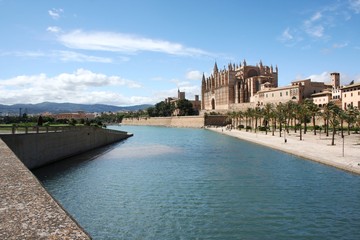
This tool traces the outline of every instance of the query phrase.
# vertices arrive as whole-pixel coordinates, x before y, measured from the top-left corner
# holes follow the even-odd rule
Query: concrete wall
[[[204,127],[204,117],[202,116],[182,116],[180,117],[162,117],[140,118],[131,118],[123,119],[122,124],[125,125],[134,125],[153,126],[157,126],[178,127],[200,128]]]
[[[130,136],[125,132],[104,129],[96,127],[77,127],[79,128],[74,128],[68,131],[26,134],[6,134],[0,135],[0,137],[10,148],[16,155],[29,169],[33,169],[78,154],[128,138]]]

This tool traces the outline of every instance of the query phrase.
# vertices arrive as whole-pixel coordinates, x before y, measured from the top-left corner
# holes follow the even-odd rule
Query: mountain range
[[[99,112],[97,113],[105,112],[109,112],[132,111],[143,110],[153,105],[146,104],[142,105],[126,106],[124,107],[111,105],[99,104],[82,104],[68,103],[64,103],[42,102],[44,103],[32,104],[24,104],[4,105],[0,104],[0,115],[4,115],[8,114],[13,115],[17,115],[25,113],[28,114],[39,114],[47,112],[54,113],[64,113],[81,111],[88,112]]]

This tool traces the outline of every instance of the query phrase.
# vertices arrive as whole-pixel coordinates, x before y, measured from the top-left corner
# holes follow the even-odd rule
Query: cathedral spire
[[[218,67],[216,61],[215,62],[213,72],[216,73],[218,72]]]

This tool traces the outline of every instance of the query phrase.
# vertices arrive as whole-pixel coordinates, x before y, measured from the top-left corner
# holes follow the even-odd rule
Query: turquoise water
[[[360,239],[360,176],[351,174],[290,155],[206,130],[173,128],[124,126],[117,129],[134,133],[134,136],[121,143],[64,161],[38,170],[34,172],[49,191],[94,239]]]

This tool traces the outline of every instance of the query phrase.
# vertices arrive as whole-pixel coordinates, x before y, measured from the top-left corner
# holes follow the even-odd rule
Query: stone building
[[[341,95],[342,93],[342,109],[346,110],[348,107],[350,105],[359,109],[360,109],[360,83],[353,83],[352,81],[352,83],[346,86],[343,86],[341,90],[342,90]]]
[[[175,97],[170,97],[166,98],[164,102],[167,103],[174,103],[176,108],[177,101],[180,100],[185,100],[185,92],[181,92],[178,88],[178,94],[177,98]],[[199,95],[195,95],[195,99],[193,100],[187,100],[192,103],[193,108],[195,112],[199,113],[201,109],[201,102],[199,99]],[[179,112],[179,109],[175,109],[174,113],[171,115],[177,116]]]
[[[330,74],[331,83],[327,84],[323,82],[312,82],[311,79],[298,80],[294,81],[288,86],[278,87],[278,67],[274,70],[272,66],[264,66],[261,61],[255,66],[247,65],[245,60],[241,65],[229,64],[227,69],[219,70],[217,64],[214,65],[213,73],[207,79],[203,74],[201,93],[202,101],[201,109],[205,111],[215,111],[224,113],[228,111],[244,110],[248,108],[260,107],[269,103],[273,104],[284,103],[288,101],[293,101],[299,104],[306,99],[313,99],[314,103],[321,107],[331,101],[345,108],[341,102],[342,98],[346,98],[346,104],[351,104],[358,107],[360,100],[354,97],[360,96],[359,92],[342,95],[342,91],[359,91],[360,85],[355,85],[351,87],[340,87],[340,74],[335,72]]]
[[[215,63],[212,74],[206,78],[203,74],[202,83],[202,90],[201,94],[202,110],[218,110],[241,109],[246,108],[254,104],[256,104],[254,98],[255,94],[262,89],[262,86],[266,85],[267,87],[274,88],[278,87],[278,67],[275,68],[263,65],[261,61],[256,66],[248,65],[244,59],[242,64],[237,65],[229,63],[227,68],[220,70],[218,68],[217,63]]]

